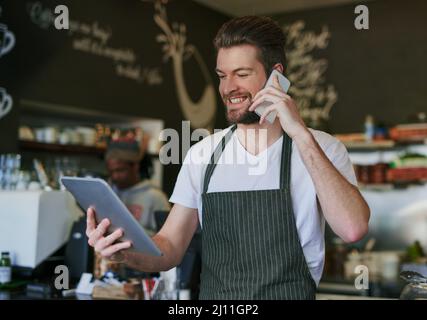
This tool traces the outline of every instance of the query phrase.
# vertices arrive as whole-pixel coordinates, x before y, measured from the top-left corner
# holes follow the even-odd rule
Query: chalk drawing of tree
[[[153,0],[155,9],[154,20],[162,32],[156,36],[156,41],[162,44],[163,58],[163,62],[166,63],[171,60],[178,100],[185,119],[190,120],[191,127],[196,128],[205,128],[212,131],[216,114],[216,95],[214,85],[206,64],[200,53],[195,45],[187,43],[187,29],[185,23],[169,22],[166,7],[168,0]],[[205,86],[202,95],[198,101],[193,101],[189,94],[184,76],[184,61],[189,59],[190,57],[194,57],[196,64],[200,69],[204,78]]]

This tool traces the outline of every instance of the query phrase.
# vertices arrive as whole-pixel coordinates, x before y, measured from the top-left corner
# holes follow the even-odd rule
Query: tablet
[[[132,215],[124,204],[111,188],[103,179],[94,178],[62,177],[61,181],[65,187],[74,197],[85,213],[89,207],[93,207],[96,212],[96,217],[98,222],[105,218],[109,219],[111,223],[107,233],[111,233],[119,227],[125,232],[120,241],[131,241],[132,246],[129,250],[151,255],[156,256],[162,256],[161,252],[137,220]]]

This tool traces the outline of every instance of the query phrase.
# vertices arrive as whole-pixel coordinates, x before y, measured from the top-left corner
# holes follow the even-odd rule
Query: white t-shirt
[[[265,150],[256,156],[248,153],[239,141],[235,131],[226,146],[220,158],[209,183],[208,192],[242,191],[272,189],[278,189],[280,182],[280,164],[283,136]],[[318,206],[314,184],[304,164],[294,143],[292,143],[291,170],[291,194],[295,219],[299,237],[306,261],[314,281],[318,284],[322,275],[324,263],[324,233],[325,221],[320,206]],[[230,127],[205,138],[190,148],[179,173],[170,202],[197,209],[201,226],[203,220],[202,201],[203,183],[206,169],[212,154],[223,136],[229,131]],[[340,141],[325,132],[310,129],[317,142],[330,160],[339,171],[350,183],[357,185],[355,174],[346,149]]]
[[[146,179],[127,189],[118,189],[114,184],[112,188],[118,196],[124,203],[124,204],[130,208],[133,215],[146,230],[150,235],[157,231],[158,227],[156,224],[155,215],[156,211],[170,211],[170,206],[166,195],[149,180]]]

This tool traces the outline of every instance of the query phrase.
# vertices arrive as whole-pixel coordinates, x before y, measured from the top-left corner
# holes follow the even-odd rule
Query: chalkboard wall
[[[228,17],[188,0],[171,1],[156,8],[154,1],[122,0],[85,1],[81,0],[65,1],[21,1],[7,0],[0,3],[1,9],[0,22],[13,32],[16,42],[12,50],[0,58],[0,87],[5,87],[15,101],[13,110],[0,120],[0,133],[2,137],[0,152],[17,151],[17,129],[20,110],[24,110],[24,102],[35,102],[157,119],[164,119],[166,127],[181,130],[181,121],[186,119],[179,104],[175,83],[175,76],[172,59],[164,60],[163,43],[157,40],[165,34],[153,18],[157,13],[173,32],[178,30],[186,36],[186,44],[196,49],[202,58],[209,76],[216,89],[215,54],[211,41],[219,27]],[[193,102],[199,99],[206,85],[206,76],[197,61],[195,54],[189,54],[182,64],[186,89]],[[54,25],[54,8],[62,3],[69,8],[70,30],[57,30]],[[164,174],[164,188],[167,193],[171,193],[180,165],[167,165]],[[222,105],[215,89],[216,104],[212,127],[223,128],[226,124]],[[2,138],[7,134],[8,140]]]
[[[171,29],[185,33],[187,44],[198,50],[215,89],[216,113],[212,124],[214,128],[222,128],[226,126],[222,104],[216,91],[215,56],[211,41],[219,27],[229,17],[188,0],[173,0],[162,6],[163,13],[156,9],[153,1],[132,0],[74,1],[23,1],[5,0],[0,3],[0,38],[6,47],[5,33],[13,32],[16,42],[12,49],[0,55],[0,88],[4,88],[14,101],[14,108],[0,119],[0,152],[17,151],[17,131],[20,113],[20,104],[24,101],[33,101],[135,116],[164,119],[166,127],[180,129],[182,120],[186,119],[179,102],[172,59],[165,60],[165,43],[160,42],[165,33],[154,19],[156,13],[163,17]],[[305,29],[319,32],[325,25],[329,28],[330,38],[325,49],[314,51],[313,56],[327,60],[328,64],[324,74],[325,82],[334,86],[338,97],[330,112],[330,119],[326,127],[333,133],[362,131],[365,114],[371,114],[377,119],[391,125],[403,122],[416,113],[427,110],[427,87],[425,75],[427,70],[427,2],[420,0],[405,1],[386,0],[365,2],[369,9],[369,30],[356,30],[354,26],[354,5],[349,5],[275,15],[275,19],[283,26],[300,20],[305,22]],[[186,89],[191,99],[197,102],[206,86],[206,77],[194,54],[189,54],[189,58],[182,63]],[[68,5],[72,31],[54,29],[53,22],[54,7],[61,4]],[[165,166],[164,189],[170,195],[180,165]],[[184,29],[175,24],[186,24]]]
[[[392,125],[404,122],[418,112],[427,112],[427,2],[422,0],[399,1],[391,0],[383,1],[370,1],[363,3],[369,8],[369,30],[358,30],[354,26],[355,15],[354,10],[356,4],[276,15],[275,19],[282,25],[289,24],[299,20],[305,21],[305,29],[320,32],[322,26],[327,26],[331,34],[327,48],[316,52],[317,56],[327,59],[328,67],[325,73],[325,81],[335,86],[339,98],[330,113],[329,130],[334,133],[349,132],[360,132],[363,128],[364,116],[371,113],[377,120]]]

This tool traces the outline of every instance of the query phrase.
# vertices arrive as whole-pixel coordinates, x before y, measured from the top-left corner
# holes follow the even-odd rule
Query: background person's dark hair
[[[285,69],[286,65],[286,57],[284,49],[284,45],[286,40],[283,32],[278,23],[268,17],[250,16],[245,16],[232,19],[224,24],[219,30],[214,40],[214,45],[217,51],[222,48],[228,48],[239,45],[248,44],[256,46],[259,50],[259,60],[263,64],[267,77],[272,70],[274,65],[278,63],[282,64]]]
[[[140,162],[139,161],[140,170],[140,172],[139,170],[141,180],[150,179],[151,179],[152,176],[154,172],[153,163],[151,156],[152,155],[147,154],[146,153]]]

